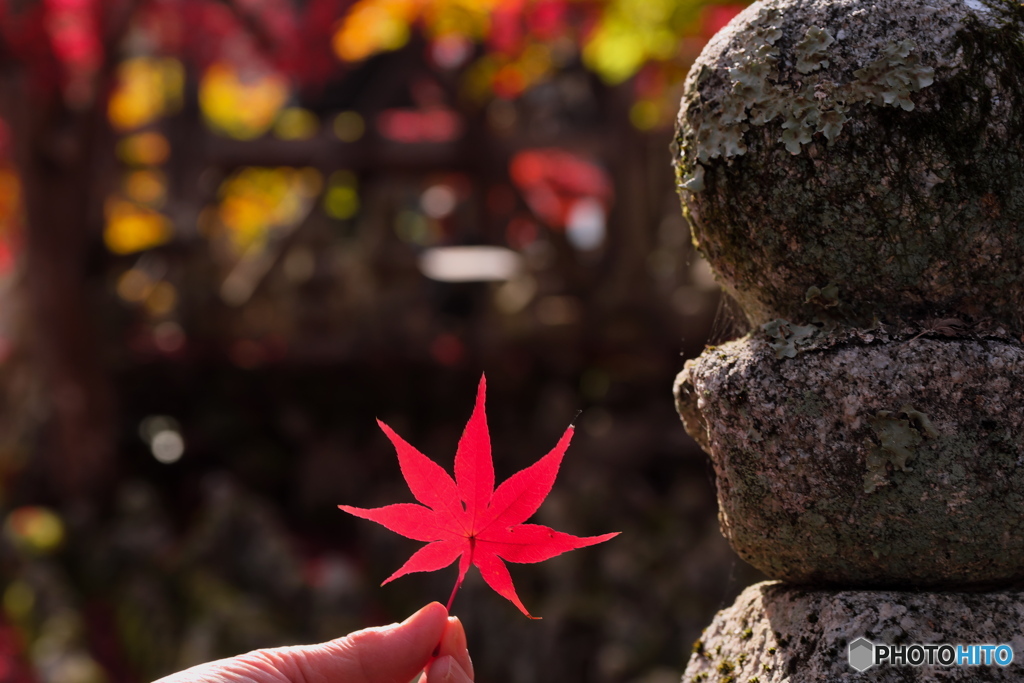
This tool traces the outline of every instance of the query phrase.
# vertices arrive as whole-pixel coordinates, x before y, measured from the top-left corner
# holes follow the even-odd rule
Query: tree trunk
[[[13,133],[15,158],[22,181],[26,217],[25,292],[33,328],[29,333],[32,355],[40,367],[49,396],[50,412],[41,445],[48,483],[63,499],[80,499],[97,495],[112,475],[115,431],[113,390],[97,337],[86,272],[89,247],[99,224],[99,206],[93,201],[99,167],[98,140],[104,125],[102,108],[95,104],[85,111],[70,111],[55,94],[48,97],[32,91],[27,78],[15,76],[5,88],[7,114]]]

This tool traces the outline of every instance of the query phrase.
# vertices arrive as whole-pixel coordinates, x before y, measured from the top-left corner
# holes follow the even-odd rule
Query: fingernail
[[[452,657],[447,655],[439,659],[432,665],[430,672],[429,680],[432,682],[436,680],[442,683],[451,679],[452,668],[454,661]]]

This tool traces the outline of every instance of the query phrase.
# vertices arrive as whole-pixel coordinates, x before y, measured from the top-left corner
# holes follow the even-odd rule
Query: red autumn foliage
[[[587,197],[598,198],[606,208],[611,202],[613,191],[611,180],[606,171],[594,163],[570,152],[555,148],[526,149],[517,153],[509,164],[510,177],[523,194],[527,203],[536,216],[552,227],[565,228],[570,211],[577,200]]]
[[[104,65],[117,61],[119,43],[133,26],[155,51],[182,57],[201,67],[221,59],[243,64],[249,60],[267,60],[301,85],[323,83],[340,69],[329,48],[336,19],[346,11],[351,0],[312,0],[298,4],[287,0],[111,0],[47,0],[25,3],[0,0],[0,63],[8,59],[27,66],[35,93],[48,94],[58,90],[76,110],[94,103],[110,84],[104,82]]]
[[[535,513],[550,492],[574,430],[570,425],[553,449],[536,463],[512,476],[495,489],[493,464],[485,410],[486,381],[481,377],[474,411],[459,442],[455,459],[455,478],[400,437],[382,422],[377,421],[396,449],[402,473],[413,495],[420,504],[407,503],[369,509],[340,505],[340,509],[356,516],[376,522],[401,535],[430,543],[412,555],[405,564],[385,580],[384,584],[408,573],[440,570],[459,560],[459,574],[448,604],[449,608],[471,565],[476,566],[489,586],[518,607],[526,616],[533,618],[519,599],[505,563],[537,563],[571,550],[597,544],[613,538],[619,532],[590,537],[578,537],[543,526],[523,523]]]

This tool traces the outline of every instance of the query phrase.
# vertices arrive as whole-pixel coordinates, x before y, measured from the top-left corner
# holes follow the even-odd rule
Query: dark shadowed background
[[[541,458],[571,422],[578,428],[553,492],[533,520],[580,536],[622,531],[615,540],[537,564],[510,567],[520,596],[539,621],[529,621],[471,572],[452,609],[466,625],[479,680],[499,683],[573,681],[666,683],[677,680],[701,627],[757,575],[735,557],[718,531],[712,470],[675,415],[670,387],[685,360],[736,329],[708,268],[693,249],[675,194],[668,147],[682,78],[701,45],[741,7],[698,0],[378,0],[242,1],[0,0],[0,507],[5,519],[0,548],[0,680],[48,683],[136,683],[203,661],[266,646],[325,640],[365,626],[400,620],[428,601],[448,598],[456,568],[380,585],[420,544],[336,510],[339,503],[370,507],[412,500],[377,417],[449,470],[482,372],[488,378],[488,412],[498,481]]]

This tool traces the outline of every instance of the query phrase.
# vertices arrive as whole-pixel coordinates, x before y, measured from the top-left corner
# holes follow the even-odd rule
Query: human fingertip
[[[472,679],[474,674],[473,664],[469,654],[467,640],[464,628],[458,617],[448,617],[446,626],[438,654],[447,655],[453,657],[456,663],[466,674],[468,679]]]
[[[418,610],[407,618],[401,623],[402,626],[406,625],[422,617],[429,616],[440,616],[441,613],[447,618],[447,611],[445,607],[438,602],[431,602]]]
[[[429,667],[427,671],[427,683],[472,683],[472,679],[466,673],[459,665],[453,657],[449,656],[443,656],[434,661]]]
[[[445,636],[452,637],[463,646],[465,646],[465,632],[462,624],[458,617],[454,616],[449,616],[447,619],[447,624],[445,632]]]

